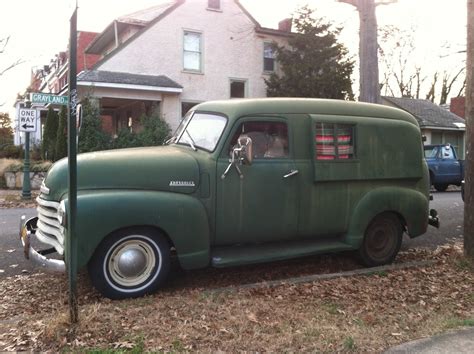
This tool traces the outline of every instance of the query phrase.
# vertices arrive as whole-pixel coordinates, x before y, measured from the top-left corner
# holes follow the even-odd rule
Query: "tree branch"
[[[357,9],[359,2],[358,0],[338,0],[338,2],[345,3],[355,6]]]
[[[375,2],[375,6],[382,5],[387,5],[391,4],[396,3],[399,1],[397,0],[380,0]]]
[[[1,76],[6,72],[11,69],[25,62],[25,61],[21,60],[23,59],[18,59],[18,60],[10,65],[6,68],[0,71],[0,76]]]

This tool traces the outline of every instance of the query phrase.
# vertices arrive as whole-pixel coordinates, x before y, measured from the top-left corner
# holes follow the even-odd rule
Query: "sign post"
[[[68,234],[66,248],[66,256],[69,284],[69,299],[70,321],[74,324],[79,321],[78,314],[77,291],[77,243],[76,226],[77,204],[77,147],[76,143],[77,135],[76,127],[77,105],[77,58],[76,54],[77,50],[77,3],[70,21],[69,63],[69,99],[68,130],[68,200],[67,207],[68,223],[67,228]]]
[[[18,128],[20,132],[25,132],[25,142],[24,149],[25,153],[24,158],[23,181],[22,192],[22,199],[31,199],[30,169],[30,159],[29,155],[30,145],[30,132],[35,132],[37,124],[37,112],[35,109],[25,108],[20,108],[18,111],[18,124],[19,122]]]

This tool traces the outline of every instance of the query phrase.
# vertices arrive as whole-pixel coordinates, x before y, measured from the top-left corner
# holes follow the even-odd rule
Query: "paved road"
[[[433,248],[454,239],[462,239],[463,227],[463,211],[464,205],[461,199],[459,191],[450,191],[446,192],[440,193],[433,192],[434,199],[431,203],[431,208],[435,208],[439,212],[441,220],[441,228],[438,230],[430,226],[428,232],[424,235],[414,239],[410,239],[405,236],[402,249],[417,247],[426,247]],[[36,215],[35,209],[0,209],[0,277],[10,276],[24,272],[31,272],[36,271],[29,262],[24,259],[22,250],[19,243],[18,232],[19,218],[23,213],[28,217]]]
[[[28,217],[36,216],[36,210],[32,208],[28,209],[0,209],[0,277],[20,274],[25,271],[29,272],[34,271],[34,267],[24,258],[23,253],[18,235],[19,229],[19,221],[21,215],[26,215]]]

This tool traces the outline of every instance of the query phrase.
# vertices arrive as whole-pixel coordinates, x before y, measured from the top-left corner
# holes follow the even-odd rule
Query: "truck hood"
[[[199,166],[194,157],[184,150],[171,146],[155,147],[124,149],[79,154],[77,158],[77,167],[78,175],[77,180],[78,190],[111,189],[130,189],[151,190],[184,193],[194,193],[199,184]],[[67,159],[62,159],[53,165],[49,171],[44,185],[50,190],[48,200],[59,200],[67,191],[67,184],[68,168]]]

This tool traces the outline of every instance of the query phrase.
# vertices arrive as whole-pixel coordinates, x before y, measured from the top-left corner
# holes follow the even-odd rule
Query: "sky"
[[[0,4],[0,39],[10,36],[8,44],[0,56],[0,72],[19,58],[24,62],[0,76],[0,111],[9,111],[11,118],[15,113],[13,106],[17,92],[23,92],[29,84],[31,68],[44,66],[58,53],[67,49],[69,30],[69,22],[76,0],[2,0]],[[416,49],[412,59],[426,66],[435,68],[444,67],[455,69],[464,65],[465,53],[455,54],[465,49],[466,41],[466,0],[399,0],[394,4],[379,6],[377,12],[378,26],[392,25],[412,31],[415,38]],[[357,57],[358,49],[358,31],[359,21],[358,14],[353,6],[332,0],[240,0],[243,5],[262,26],[276,28],[280,20],[289,17],[300,6],[306,4],[316,9],[316,13],[343,28],[340,39],[349,49],[352,56]],[[79,8],[78,13],[78,30],[101,32],[115,18],[164,2],[162,0],[77,0]]]

